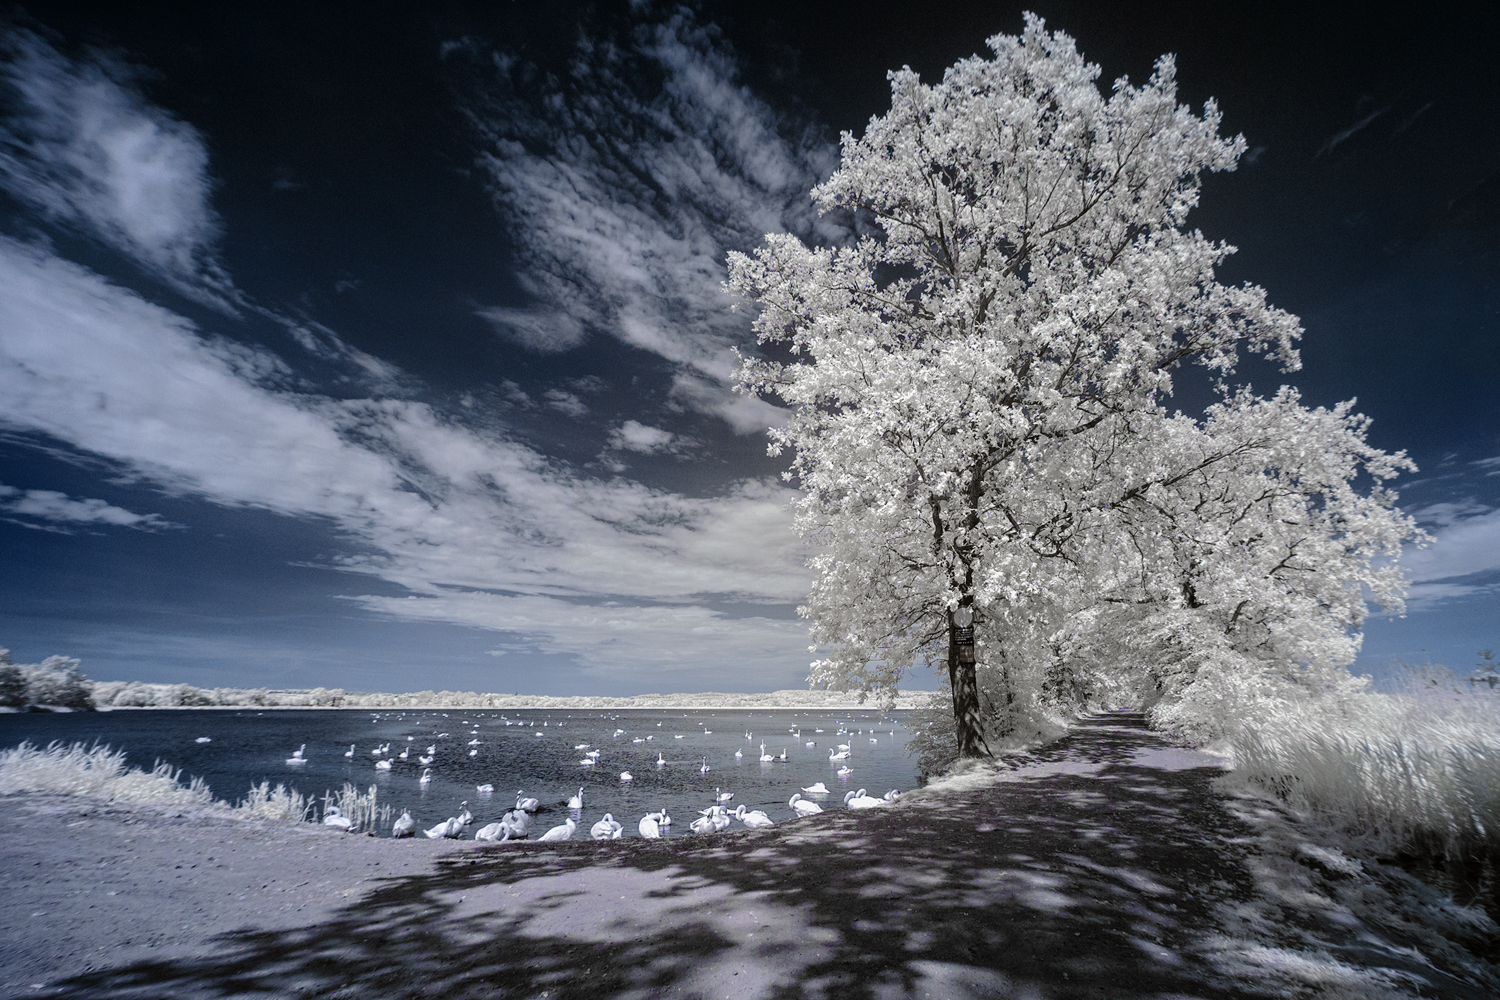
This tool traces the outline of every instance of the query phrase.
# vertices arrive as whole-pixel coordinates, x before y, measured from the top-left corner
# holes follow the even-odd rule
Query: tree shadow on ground
[[[1170,749],[1135,716],[1113,715],[1090,720],[1027,762],[1044,766],[970,791],[913,794],[924,801],[857,813],[839,811],[770,830],[667,840],[504,845],[447,856],[434,873],[386,880],[325,922],[287,932],[242,931],[220,937],[215,955],[95,971],[58,984],[64,996],[545,997],[549,999],[699,996],[858,1000],[894,997],[1240,997],[1275,993],[1222,973],[1201,945],[1218,905],[1247,895],[1251,882],[1240,862],[1245,829],[1217,805],[1209,784],[1221,771]]]

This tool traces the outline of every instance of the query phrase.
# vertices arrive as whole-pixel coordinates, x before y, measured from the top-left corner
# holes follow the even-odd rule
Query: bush
[[[0,706],[11,707],[19,707],[26,705],[26,681],[21,669],[10,660],[8,649],[0,649]]]
[[[75,658],[53,655],[36,665],[24,665],[20,668],[25,677],[26,687],[26,700],[29,704],[86,709],[93,709],[91,684],[79,669],[80,661]]]

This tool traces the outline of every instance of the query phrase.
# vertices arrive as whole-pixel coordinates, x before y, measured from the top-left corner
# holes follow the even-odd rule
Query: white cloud
[[[179,526],[165,520],[158,514],[139,514],[94,498],[75,499],[61,492],[46,490],[23,490],[0,483],[0,513],[11,515],[4,520],[30,527],[67,532],[66,525],[98,524],[150,530]]]
[[[419,600],[356,599],[392,615],[515,630],[541,648],[587,654],[583,631],[613,636],[612,651],[598,661],[620,668],[671,659],[689,647],[715,662],[785,669],[805,658],[805,628],[796,622],[725,616],[704,603],[791,604],[803,598],[809,580],[786,506],[793,494],[776,484],[749,480],[719,498],[689,498],[621,480],[591,480],[511,440],[468,427],[420,402],[404,399],[338,400],[277,387],[275,358],[202,335],[188,321],[43,250],[0,237],[0,429],[16,440],[51,439],[119,463],[163,490],[223,504],[327,519],[363,550],[338,566],[406,586]]]
[[[547,407],[555,410],[575,419],[579,419],[588,414],[588,406],[576,395],[568,391],[554,388],[546,390],[543,394]]]
[[[634,420],[627,420],[621,426],[611,429],[609,437],[609,447],[616,449],[648,454],[674,450],[673,445],[678,440],[678,436],[666,430],[642,424]]]
[[[604,333],[665,359],[704,390],[678,394],[684,405],[729,420],[736,430],[762,430],[774,407],[733,405],[727,384],[737,364],[730,348],[751,343],[747,315],[733,312],[724,284],[726,251],[754,247],[766,232],[789,230],[838,237],[834,227],[816,218],[807,193],[837,162],[833,146],[782,121],[738,80],[733,55],[687,12],[678,11],[662,24],[643,24],[623,43],[583,38],[569,72],[555,80],[510,55],[492,60],[493,86],[466,108],[486,148],[481,159],[499,207],[511,222],[531,306],[480,311],[512,338],[539,350],[560,350],[580,344],[585,329]],[[478,46],[468,40],[450,50],[477,54]]]
[[[1441,600],[1467,596],[1494,588],[1492,583],[1470,584],[1455,581],[1480,574],[1500,573],[1500,511],[1466,500],[1432,505],[1412,512],[1421,521],[1431,525],[1432,543],[1424,549],[1410,548],[1402,554],[1402,562],[1414,583],[1411,589],[1410,600],[1416,606],[1426,606]]]
[[[80,227],[135,259],[140,265],[188,293],[226,307],[239,297],[217,260],[214,249],[221,225],[208,200],[211,190],[207,152],[201,137],[192,127],[147,102],[134,88],[130,69],[101,56],[85,62],[67,59],[30,31],[15,30],[0,40],[0,72],[18,97],[15,114],[0,124],[0,182],[11,194],[34,205],[54,219]]]

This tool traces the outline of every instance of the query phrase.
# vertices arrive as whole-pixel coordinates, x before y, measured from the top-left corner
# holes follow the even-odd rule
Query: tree
[[[26,684],[24,675],[18,666],[14,664],[7,649],[0,649],[0,706],[11,707],[20,707],[25,705]]]
[[[23,666],[22,670],[26,677],[27,701],[34,705],[44,705],[84,709],[93,709],[91,683],[82,672],[77,658],[54,655],[48,657],[39,664]]]
[[[1277,494],[1252,499],[1271,453],[1233,440],[1230,422],[1169,416],[1164,404],[1184,363],[1204,367],[1230,416],[1305,413],[1293,395],[1268,402],[1235,390],[1228,382],[1244,349],[1297,368],[1297,318],[1268,305],[1260,287],[1220,285],[1213,270],[1233,249],[1184,228],[1204,171],[1233,170],[1245,141],[1218,137],[1219,113],[1211,100],[1199,116],[1176,102],[1174,60],[1164,55],[1142,87],[1119,79],[1107,98],[1071,39],[1028,14],[1023,35],[989,38],[994,57],[963,59],[931,86],[909,69],[891,73],[892,107],[858,138],[845,133],[841,168],[812,194],[821,210],[847,209],[874,221],[880,233],[841,247],[809,248],[790,235],[772,234],[753,256],[730,255],[730,287],[761,306],[755,323],[761,342],[779,345],[781,360],[746,360],[739,373],[742,390],[777,395],[794,409],[785,426],[771,431],[771,452],[793,449],[791,472],[804,491],[797,507],[797,528],[815,544],[816,579],[804,610],[827,657],[812,664],[812,682],[889,695],[913,662],[946,663],[960,755],[985,753],[985,719],[1005,716],[1015,698],[1023,662],[1045,665],[1105,603],[1136,608],[1204,604],[1198,593],[1211,570],[1248,552],[1218,550],[1187,494],[1200,485],[1224,500],[1211,518],[1233,525],[1242,502],[1270,526]],[[1402,458],[1369,454],[1358,418],[1344,412],[1366,464],[1385,472]],[[983,705],[978,679],[992,673],[999,704]],[[1249,593],[1230,630],[1251,628]],[[1360,526],[1331,521],[1309,531],[1358,532]],[[1373,543],[1353,546],[1366,570]],[[1357,618],[1340,598],[1333,618]],[[1376,493],[1372,504],[1389,514],[1389,497]],[[1268,558],[1270,538],[1250,546]]]

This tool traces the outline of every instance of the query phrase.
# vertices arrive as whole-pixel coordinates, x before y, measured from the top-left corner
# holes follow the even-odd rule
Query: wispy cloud
[[[646,425],[634,420],[628,420],[619,426],[611,429],[608,441],[609,447],[619,450],[648,454],[675,451],[680,445],[680,439],[678,435],[664,429]]]
[[[167,521],[158,514],[139,514],[95,498],[73,498],[61,492],[46,490],[24,490],[0,483],[0,518],[30,528],[69,533],[72,526],[99,525],[123,527],[149,531],[181,526]]]
[[[509,630],[534,648],[574,652],[604,670],[644,669],[679,655],[779,669],[802,662],[805,629],[754,609],[800,601],[808,581],[786,507],[791,492],[773,483],[746,480],[716,498],[690,498],[625,481],[592,479],[492,431],[478,430],[411,398],[335,399],[283,384],[274,355],[203,335],[189,321],[40,248],[0,237],[0,427],[15,439],[70,446],[120,464],[167,493],[329,521],[361,550],[336,562],[340,568],[404,585],[414,600],[353,596],[383,614]],[[579,635],[613,636],[607,650],[592,651]],[[739,617],[721,609],[739,603]]]
[[[0,81],[14,96],[14,114],[0,123],[0,186],[57,221],[74,226],[113,246],[185,293],[231,309],[240,297],[215,256],[221,223],[210,205],[211,182],[206,148],[197,130],[141,97],[134,72],[120,61],[95,52],[80,60],[67,58],[30,30],[16,29],[0,36]]]
[[[754,246],[766,232],[789,230],[839,239],[839,231],[814,215],[807,191],[837,163],[833,145],[778,116],[739,81],[734,56],[712,31],[681,10],[662,23],[640,23],[625,40],[582,37],[566,73],[555,78],[514,55],[489,53],[472,41],[446,48],[449,59],[462,52],[471,66],[490,58],[484,81],[464,94],[467,112],[484,147],[480,161],[517,244],[523,282],[534,300],[526,305],[482,309],[479,314],[521,343],[541,351],[567,350],[582,343],[586,330],[612,336],[671,362],[689,388],[676,397],[688,408],[723,417],[741,434],[761,429],[776,420],[774,407],[737,405],[726,384],[736,364],[730,348],[750,342],[747,316],[734,313],[723,287],[725,252]]]
[[[1336,147],[1351,138],[1356,134],[1370,125],[1389,111],[1389,106],[1372,112],[1347,128],[1339,131],[1329,138],[1317,152],[1316,156],[1321,156],[1332,153]]]
[[[1411,512],[1418,520],[1429,527],[1433,542],[1427,548],[1407,550],[1401,558],[1412,579],[1411,602],[1415,607],[1429,606],[1443,600],[1465,597],[1495,588],[1493,577],[1500,573],[1500,511],[1471,500],[1460,500],[1429,505]]]

